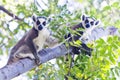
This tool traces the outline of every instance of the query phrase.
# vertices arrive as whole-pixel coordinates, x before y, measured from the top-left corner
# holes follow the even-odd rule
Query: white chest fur
[[[38,36],[39,37],[37,37],[32,41],[36,44],[34,45],[38,47],[37,50],[38,51],[40,51],[43,47],[47,38],[49,37],[50,33],[48,29],[46,28],[42,29],[44,30],[39,31]]]

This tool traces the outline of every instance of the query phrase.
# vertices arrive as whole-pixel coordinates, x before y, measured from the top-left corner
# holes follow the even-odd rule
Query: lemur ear
[[[99,21],[98,19],[95,23],[95,25],[99,25]]]
[[[49,15],[49,17],[47,19],[47,23],[52,22],[50,21],[54,21],[55,15],[51,14],[53,15]]]
[[[36,16],[34,15],[33,14],[32,18],[35,23],[36,20]]]
[[[49,17],[47,19],[47,23],[51,23],[49,22],[53,21],[53,18]]]
[[[52,19],[48,17],[47,22],[48,20],[48,23],[52,21]]]
[[[84,16],[86,15],[82,15],[81,17],[82,21],[84,21],[86,17]]]

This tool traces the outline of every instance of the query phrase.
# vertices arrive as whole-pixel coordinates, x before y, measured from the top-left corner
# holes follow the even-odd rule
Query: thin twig
[[[42,6],[39,4],[37,0],[35,0],[36,5],[39,5],[37,6],[43,10]]]
[[[10,12],[2,6],[0,6],[0,10],[1,10],[10,16],[17,20],[18,20],[22,21],[24,19],[22,19]]]

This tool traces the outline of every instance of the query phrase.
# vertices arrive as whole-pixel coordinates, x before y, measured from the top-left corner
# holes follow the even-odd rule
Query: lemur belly
[[[39,47],[37,49],[37,51],[40,51],[43,47],[45,43],[47,38],[50,34],[50,33],[47,29],[43,29],[45,30],[40,31],[38,37],[33,40],[35,44],[35,46]]]
[[[37,38],[33,40],[35,44],[36,48],[37,46],[37,51],[41,50],[43,47],[45,40],[43,37],[44,36],[38,36]]]

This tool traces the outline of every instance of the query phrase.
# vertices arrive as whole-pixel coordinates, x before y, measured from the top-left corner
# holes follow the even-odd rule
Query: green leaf
[[[118,69],[115,69],[115,74],[118,76],[120,76],[119,71]]]
[[[3,3],[6,3],[6,0],[2,0]]]
[[[120,5],[120,3],[119,2],[115,2],[110,6],[118,8]]]
[[[106,11],[111,10],[111,7],[109,6],[105,6],[103,9],[103,11]]]
[[[109,55],[109,57],[110,61],[114,64],[116,64],[116,62],[113,56]]]
[[[120,67],[120,62],[118,62],[118,66]]]
[[[107,42],[110,43],[111,43],[113,39],[111,38],[113,37],[108,37]]]

